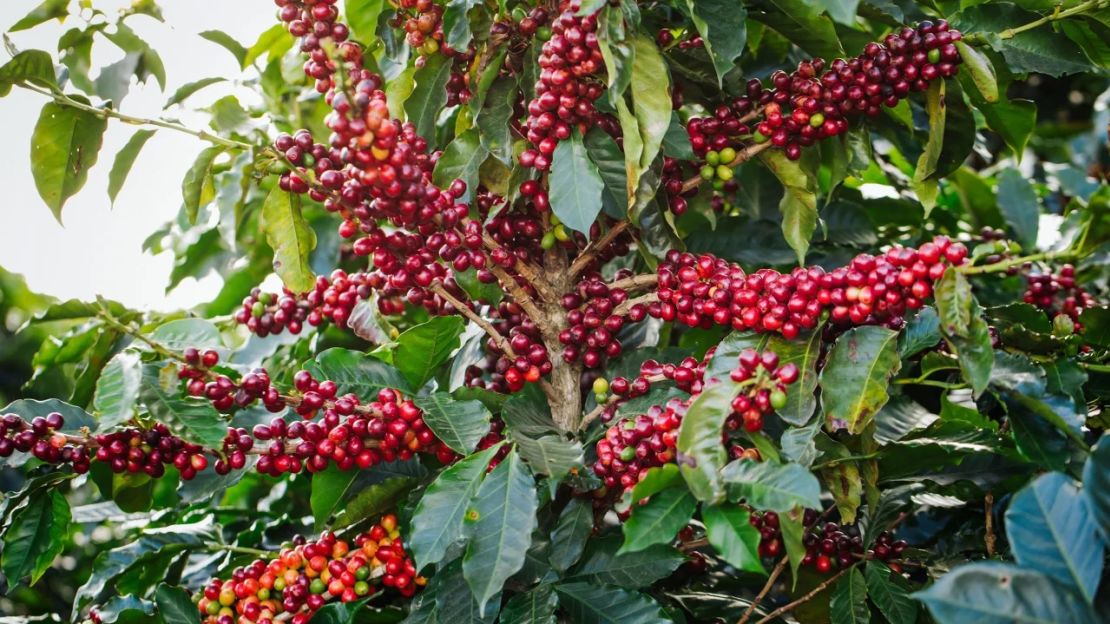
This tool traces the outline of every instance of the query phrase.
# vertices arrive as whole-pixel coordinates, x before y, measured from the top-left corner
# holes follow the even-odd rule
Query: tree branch
[[[572,278],[577,276],[603,251],[622,233],[632,224],[627,220],[622,220],[612,227],[598,239],[588,244],[573,262],[569,269],[569,273]]]
[[[780,607],[756,622],[755,624],[765,624],[805,603],[812,599],[822,592],[835,582],[841,577],[849,572],[866,559],[862,559],[844,568],[837,573],[818,585],[812,590],[796,600]]]
[[[512,348],[509,340],[504,337],[491,323],[476,313],[464,302],[453,296],[440,282],[432,284],[429,289],[453,305],[460,313],[479,326],[487,335],[491,337],[499,348],[510,357],[515,358],[516,354]]]
[[[785,569],[789,562],[789,557],[784,555],[772,571],[763,587],[750,604],[736,624],[745,624],[751,618],[759,604],[767,595],[775,582]]]
[[[736,157],[732,162],[728,163],[728,167],[735,167],[752,158],[761,152],[773,146],[771,142],[769,141],[763,143],[753,144],[739,151]],[[684,194],[696,188],[705,181],[699,174],[686,180],[679,194]]]

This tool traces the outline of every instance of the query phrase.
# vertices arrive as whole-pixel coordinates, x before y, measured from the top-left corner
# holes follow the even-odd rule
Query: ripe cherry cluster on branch
[[[620,387],[613,390],[628,388],[625,395],[646,393],[650,378],[678,380],[692,392],[688,399],[674,398],[662,406],[654,406],[645,414],[625,419],[611,426],[597,445],[597,460],[592,468],[608,488],[631,489],[644,477],[649,469],[675,462],[678,430],[687,411],[708,380],[704,380],[705,362],[695,366],[689,361],[677,366],[662,366],[650,360],[642,367],[640,377],[630,384],[625,380],[614,380]],[[737,367],[730,372],[730,380],[740,384],[738,393],[731,402],[731,411],[722,434],[723,443],[728,440],[728,431],[735,431],[741,427],[750,432],[760,431],[765,415],[786,404],[785,388],[798,378],[798,368],[792,364],[779,367],[779,357],[772,351],[758,352],[750,348],[739,355]]]
[[[1034,273],[1027,276],[1028,286],[1023,298],[1025,302],[1033,305],[1045,311],[1049,318],[1055,319],[1059,315],[1064,315],[1072,322],[1076,331],[1083,330],[1078,318],[1085,308],[1097,305],[1096,299],[1076,283],[1074,266],[1065,263],[1057,273]]]
[[[819,522],[819,514],[811,508],[804,511],[803,523],[805,532],[803,542],[806,552],[801,562],[802,566],[812,566],[818,573],[825,574],[853,565],[865,556],[885,563],[893,569],[900,572],[900,565],[891,561],[900,557],[909,545],[903,540],[894,540],[891,534],[885,531],[878,535],[872,548],[865,549],[858,526],[854,524],[841,524],[833,522]],[[782,557],[785,551],[779,515],[772,511],[751,513],[750,524],[760,530],[759,554],[763,557],[774,559]]]
[[[738,150],[749,145],[770,142],[792,160],[800,159],[803,149],[821,140],[847,133],[852,116],[876,117],[884,106],[893,107],[912,92],[925,90],[933,80],[955,76],[962,59],[955,44],[963,36],[944,20],[920,22],[916,28],[906,27],[887,36],[883,42],[870,42],[858,57],[829,61],[819,58],[802,61],[794,72],[775,71],[768,86],[756,78],[748,81],[745,95],[715,109],[712,116],[691,118],[687,122],[687,131],[694,153],[705,161],[697,171],[702,179],[712,183],[716,191],[733,192],[736,187],[730,166]],[[685,170],[680,160],[665,160],[663,180],[671,210],[677,214],[683,213],[696,189],[684,184]],[[724,196],[714,198],[714,209],[724,206]]]
[[[413,561],[407,554],[397,526],[397,518],[391,514],[382,517],[377,524],[354,539],[353,544],[329,532],[310,542],[300,537],[272,559],[259,559],[234,571],[230,579],[213,578],[198,595],[197,606],[204,624],[229,624],[289,622],[293,624],[307,624],[315,612],[331,601],[350,602],[374,595],[383,588],[396,591],[403,596],[412,596],[427,580],[417,575]]]

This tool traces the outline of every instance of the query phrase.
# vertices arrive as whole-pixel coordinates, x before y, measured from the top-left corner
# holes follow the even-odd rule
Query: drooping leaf
[[[188,171],[182,182],[182,192],[186,214],[190,223],[195,225],[200,209],[216,198],[216,192],[213,177],[213,167],[215,159],[224,152],[224,148],[220,146],[211,146],[201,151]],[[276,194],[280,192],[275,188]]]
[[[163,110],[168,109],[173,106],[183,102],[192,95],[204,88],[211,85],[226,82],[226,78],[216,77],[208,77],[183,85],[174,92],[164,105]]]
[[[1037,570],[1063,584],[1075,586],[1088,603],[1093,602],[1102,572],[1105,546],[1098,532],[1098,527],[1081,491],[1069,477],[1060,473],[1047,473],[1016,494],[1006,513],[1006,530],[1017,563],[1024,567]]]
[[[567,139],[559,142],[552,157],[550,180],[550,199],[552,210],[568,228],[587,234],[601,209],[604,185],[597,167],[590,159],[580,134],[576,131]]]
[[[286,192],[275,186],[266,199],[262,208],[262,227],[265,233],[267,243],[274,252],[273,266],[275,272],[287,288],[296,293],[304,293],[313,288],[315,283],[315,276],[310,265],[309,256],[316,246],[316,235],[302,214],[300,195]]]
[[[110,430],[127,421],[133,416],[135,404],[138,399],[142,380],[142,368],[138,354],[131,351],[122,351],[113,357],[104,368],[97,381],[93,402],[93,408],[97,412],[100,430]]]
[[[243,66],[248,52],[247,48],[240,43],[233,37],[225,32],[217,30],[209,30],[198,33],[198,36],[222,47],[233,55],[239,65]]]
[[[671,574],[687,558],[682,553],[669,545],[657,544],[635,552],[618,554],[622,541],[619,535],[590,539],[580,564],[563,576],[565,581],[576,581],[616,586],[628,589],[635,589],[649,585]]]
[[[332,527],[339,528],[348,525],[380,512],[391,505],[398,495],[411,489],[426,472],[418,460],[411,459],[379,464],[367,470],[341,470],[337,465],[330,465],[327,469],[313,474],[310,506],[317,527],[322,527],[335,515]]]
[[[901,575],[891,572],[890,568],[880,563],[868,562],[865,567],[864,574],[867,586],[867,595],[889,622],[913,622],[917,620],[919,607],[916,601],[910,597],[909,585]]]
[[[870,620],[870,612],[867,602],[868,587],[863,574],[855,567],[832,586],[829,605],[832,624],[867,624]]]
[[[1015,168],[1007,168],[998,174],[998,199],[999,209],[1014,232],[1016,240],[1021,243],[1024,249],[1031,250],[1035,248],[1038,232],[1040,203],[1035,190],[1031,183]]]
[[[734,461],[723,469],[722,477],[727,485],[730,500],[735,501],[744,500],[754,509],[767,510],[785,513],[799,506],[810,508],[820,507],[820,485],[814,475],[798,464],[777,464],[770,462],[756,462],[742,459]]]
[[[0,67],[0,97],[7,95],[10,91],[13,85],[26,82],[41,87],[52,90],[58,88],[53,63],[49,54],[40,50],[26,50],[15,55],[7,63]]]
[[[489,600],[500,591],[506,580],[522,568],[531,540],[531,535],[537,524],[536,515],[538,500],[533,478],[516,452],[510,452],[482,482],[467,511],[464,529],[468,545],[463,561],[463,573],[480,609],[484,609]]]
[[[459,347],[459,337],[465,329],[465,320],[460,316],[444,316],[433,318],[427,322],[408,329],[397,338],[397,344],[393,354],[394,364],[413,388],[420,388],[430,379],[441,364],[446,361],[452,352]]]
[[[551,550],[549,558],[550,563],[556,570],[564,571],[577,562],[586,546],[587,539],[592,532],[594,525],[594,513],[592,503],[582,498],[572,497],[561,513],[557,524],[551,534]]]
[[[145,143],[154,135],[155,131],[147,129],[139,129],[118,153],[109,174],[108,194],[110,201],[114,203],[132,167]]]
[[[583,462],[583,449],[580,442],[567,440],[556,434],[549,434],[536,439],[514,435],[513,440],[516,444],[521,457],[531,468],[533,473],[546,475],[556,479],[560,479],[577,466],[581,466]]]
[[[32,586],[52,564],[56,556],[62,553],[65,546],[71,518],[70,508],[62,492],[56,489],[50,489],[31,496],[26,505],[15,512],[3,536],[4,547],[0,561],[4,574],[10,583],[16,583],[29,575]]]
[[[722,84],[725,75],[735,67],[735,61],[743,53],[747,40],[747,12],[742,5],[722,0],[686,0],[686,6],[698,31],[704,42],[706,51],[709,55],[717,76],[718,86]]]
[[[745,571],[763,574],[765,570],[760,560],[759,545],[761,537],[759,529],[750,524],[749,512],[738,506],[730,505],[703,505],[701,516],[706,529],[706,536],[709,542],[725,561],[737,568]]]
[[[459,401],[446,392],[435,392],[426,396],[418,397],[413,401],[424,411],[423,420],[436,436],[455,452],[465,456],[472,451],[480,439],[489,432],[490,412],[481,402],[474,400]]]
[[[992,63],[988,57],[962,41],[957,41],[956,45],[967,72],[976,86],[984,101],[992,103],[997,101],[999,97],[999,85]]]
[[[720,470],[727,459],[720,439],[724,423],[731,411],[730,405],[738,390],[738,384],[728,379],[711,385],[705,389],[694,399],[682,421],[676,443],[680,470],[692,494],[702,502],[715,502],[720,500],[724,493]]]
[[[188,592],[183,588],[168,585],[164,583],[159,585],[155,591],[155,601],[164,624],[196,624],[200,621],[197,609]]]
[[[227,433],[227,424],[209,401],[193,397],[182,397],[177,389],[168,389],[163,386],[158,364],[146,364],[143,370],[140,398],[157,421],[165,423],[174,434],[189,442],[213,449],[222,448],[222,443]],[[174,375],[173,380],[178,381]]]
[[[827,426],[830,431],[846,427],[850,433],[858,434],[872,422],[875,416],[888,400],[887,383],[897,373],[901,365],[896,346],[897,332],[876,326],[865,326],[852,329],[842,335],[834,345],[828,356],[820,377],[822,400]]]
[[[463,523],[466,512],[472,498],[477,492],[490,460],[497,451],[498,447],[492,447],[465,459],[447,468],[426,489],[414,512],[412,522],[412,532],[408,538],[408,545],[412,549],[418,569],[440,562],[450,546],[462,539],[464,534]]]
[[[803,168],[798,161],[790,161],[780,150],[769,150],[760,154],[761,160],[775,175],[783,185],[784,194],[778,208],[783,215],[782,224],[782,232],[787,242],[795,252],[799,265],[804,264],[807,251],[817,223],[816,184],[814,176]]]
[[[501,612],[499,620],[500,624],[556,624],[555,612],[558,602],[552,584],[541,584],[527,592],[518,594],[508,601]]]
[[[913,178],[918,197],[925,208],[925,215],[927,219],[936,202],[936,182],[931,178],[936,171],[943,147],[946,126],[945,81],[937,80],[930,85],[926,93],[926,109],[929,121],[928,138],[923,151],[917,162]]]
[[[32,134],[31,147],[31,171],[38,193],[60,223],[62,209],[67,200],[81,190],[88,176],[88,172],[96,163],[107,123],[106,119],[89,112],[51,102],[43,107]]]
[[[628,200],[637,204],[629,208],[638,208],[637,192],[641,185],[641,179],[658,154],[669,125],[672,112],[670,78],[668,69],[655,43],[651,38],[639,33],[630,37],[633,53],[633,62],[630,87],[633,102],[631,112],[635,120],[634,129],[638,140],[630,144],[628,132],[625,133],[625,144]],[[627,130],[625,121],[626,115],[622,114],[621,125]],[[638,144],[638,149],[632,149],[634,144]]]
[[[447,101],[447,94],[445,88],[453,66],[453,60],[442,54],[433,54],[425,58],[425,64],[415,72],[415,87],[411,95],[404,103],[404,108],[407,118],[415,125],[417,134],[434,143],[436,121]]]

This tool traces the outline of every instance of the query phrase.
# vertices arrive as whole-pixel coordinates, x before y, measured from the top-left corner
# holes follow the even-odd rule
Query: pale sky
[[[61,298],[91,299],[99,294],[138,308],[167,310],[197,305],[219,290],[221,279],[213,274],[200,282],[188,278],[167,296],[164,291],[173,261],[170,252],[154,257],[140,250],[144,238],[176,215],[182,202],[181,181],[191,162],[205,145],[194,137],[162,129],[146,144],[113,208],[107,197],[107,177],[116,153],[136,129],[110,120],[99,159],[82,191],[67,202],[60,226],[37,194],[30,172],[29,151],[31,133],[46,97],[17,88],[0,101],[0,136],[5,137],[5,154],[0,172],[0,186],[3,190],[0,216],[0,267],[24,275],[33,290]],[[205,30],[223,30],[248,47],[276,19],[273,0],[162,0],[164,24],[144,16],[129,17],[128,24],[160,53],[166,67],[167,87],[163,94],[153,78],[144,85],[134,85],[120,108],[125,112],[143,117],[158,117],[167,98],[181,85],[207,76],[237,77],[241,74],[230,52],[196,35]],[[63,25],[55,21],[10,35],[15,47],[46,49],[56,59],[57,38],[77,21],[72,16]],[[5,31],[41,0],[5,0],[0,3],[0,31]],[[235,90],[222,84],[206,88],[185,102],[191,108],[200,108]],[[123,54],[103,37],[93,46],[93,68],[112,62]],[[188,126],[201,128],[206,119],[176,106],[165,113],[179,118]],[[96,7],[112,15],[131,0],[95,0]],[[7,54],[0,49],[0,64],[8,60]]]

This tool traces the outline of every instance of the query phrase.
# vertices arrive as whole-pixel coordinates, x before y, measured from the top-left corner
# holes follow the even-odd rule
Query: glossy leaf
[[[412,532],[408,539],[408,545],[412,549],[418,569],[423,569],[428,565],[440,562],[450,546],[460,541],[464,537],[463,520],[472,497],[476,494],[484,476],[489,462],[499,447],[492,447],[465,459],[447,468],[428,486],[416,507],[412,521]]]
[[[187,441],[209,448],[222,448],[223,439],[227,436],[227,424],[207,400],[193,397],[184,397],[179,395],[177,388],[169,389],[163,387],[158,365],[149,364],[144,367],[140,397],[154,418],[167,425],[173,433]],[[171,379],[177,383],[176,375]]]
[[[671,622],[664,615],[659,605],[651,598],[643,594],[616,588],[585,583],[561,583],[555,587],[559,597],[559,603],[566,611],[573,621],[582,624],[661,624]]]
[[[832,586],[829,605],[832,624],[865,624],[870,622],[870,612],[867,602],[868,586],[863,575],[857,567],[850,571]]]
[[[705,44],[706,51],[710,57],[717,76],[718,86],[722,84],[726,74],[735,67],[735,61],[743,53],[747,40],[747,31],[746,27],[747,11],[741,6],[726,0],[686,0],[686,7],[690,14],[694,23]]]
[[[475,400],[459,401],[444,392],[436,392],[425,396],[416,398],[413,402],[424,411],[423,420],[436,436],[454,451],[464,456],[470,453],[482,438],[489,432],[490,412],[483,404]]]
[[[586,546],[587,538],[591,535],[594,525],[594,513],[592,503],[579,497],[572,497],[560,514],[558,522],[551,534],[551,552],[549,558],[550,563],[556,570],[564,571],[577,562]]]
[[[702,502],[718,502],[723,496],[723,484],[719,472],[726,460],[725,452],[720,442],[724,423],[731,411],[730,404],[740,389],[737,383],[727,380],[708,386],[692,401],[681,423],[676,444],[680,470],[692,494]]]
[[[409,120],[415,125],[417,134],[430,140],[434,139],[436,122],[447,101],[447,94],[445,88],[453,66],[453,60],[445,55],[434,54],[425,58],[425,64],[416,71],[415,78],[416,85],[411,95],[404,103],[404,110]]]
[[[306,363],[305,367],[315,378],[332,380],[345,392],[353,392],[363,400],[374,400],[380,390],[387,388],[399,389],[404,392],[411,391],[404,376],[396,369],[378,359],[359,352],[340,348],[332,348],[319,353],[314,360]]]
[[[575,131],[570,138],[559,142],[552,157],[550,180],[550,199],[552,210],[568,228],[587,234],[601,209],[601,199],[604,185],[597,167],[589,157],[581,135]]]
[[[887,620],[891,622],[913,622],[917,620],[919,607],[917,602],[910,595],[908,584],[902,576],[892,572],[890,568],[883,564],[874,562],[868,562],[865,567],[864,572],[867,588],[867,597],[872,601]]]
[[[478,186],[478,174],[479,168],[489,154],[488,150],[480,141],[478,128],[471,128],[454,139],[446,148],[436,164],[433,177],[435,184],[441,188],[447,188],[455,179],[459,179],[467,184],[467,193],[464,197],[472,196]]]
[[[531,540],[531,535],[537,525],[536,514],[538,500],[533,478],[517,454],[511,451],[486,478],[481,484],[466,513],[464,529],[468,545],[463,561],[463,573],[481,610],[500,591],[506,580],[522,568]]]
[[[436,317],[427,322],[408,329],[399,336],[393,354],[394,364],[412,388],[420,388],[432,377],[439,366],[449,358],[451,353],[460,346],[459,338],[465,328],[465,320],[460,316]]]
[[[516,444],[521,457],[530,467],[533,473],[546,475],[559,480],[574,468],[583,465],[583,449],[581,443],[577,441],[570,441],[557,434],[550,434],[536,439],[523,436],[513,436],[513,440]]]
[[[164,624],[196,624],[200,621],[196,607],[187,591],[180,587],[171,586],[163,583],[158,586],[155,592],[155,601]]]
[[[500,624],[553,624],[557,622],[555,612],[558,602],[553,586],[549,584],[541,584],[527,592],[518,594],[508,601],[501,612],[499,620]]]
[[[706,529],[706,536],[709,542],[725,561],[740,570],[763,574],[765,570],[760,560],[759,545],[761,537],[759,529],[750,524],[749,512],[737,506],[727,505],[703,506],[701,516]]]
[[[266,199],[262,208],[262,226],[268,244],[274,252],[273,266],[275,272],[287,288],[296,293],[306,292],[315,286],[315,277],[309,262],[309,256],[316,246],[316,234],[302,215],[300,195],[286,192],[275,186]]]
[[[785,513],[797,506],[808,508],[820,507],[820,486],[816,478],[808,470],[797,464],[777,464],[770,462],[757,462],[741,459],[731,463],[722,470],[722,476],[728,488],[729,500],[734,501],[744,500],[751,507],[761,510],[768,510]]]
[[[622,542],[619,536],[590,539],[580,564],[574,568],[563,577],[565,581],[577,581],[616,586],[630,589],[634,589],[649,585],[669,575],[686,560],[686,556],[671,546],[663,544],[656,544],[639,551],[618,554]]]
[[[618,554],[635,552],[656,544],[669,543],[680,530],[687,525],[697,505],[697,500],[683,487],[672,487],[654,495],[644,504],[634,506],[631,515],[623,526],[625,540]]]
[[[998,201],[999,207],[1008,224],[1014,232],[1016,240],[1027,250],[1035,249],[1038,231],[1040,203],[1034,187],[1017,169],[1008,168],[998,174]]]
[[[769,150],[760,155],[762,160],[781,182],[785,191],[778,207],[783,216],[782,231],[786,241],[795,252],[799,265],[804,264],[809,245],[817,224],[816,185],[814,177],[801,166],[798,161],[791,161],[779,150]]]
[[[69,506],[62,492],[56,489],[50,489],[31,496],[26,505],[15,512],[3,535],[3,549],[0,566],[9,582],[15,583],[29,575],[32,586],[51,565],[57,555],[61,554],[65,546],[71,518]]]
[[[114,356],[103,369],[97,381],[93,403],[93,407],[98,416],[99,430],[110,430],[132,418],[136,402],[139,397],[142,379],[142,369],[138,354],[131,351],[123,351]]]

